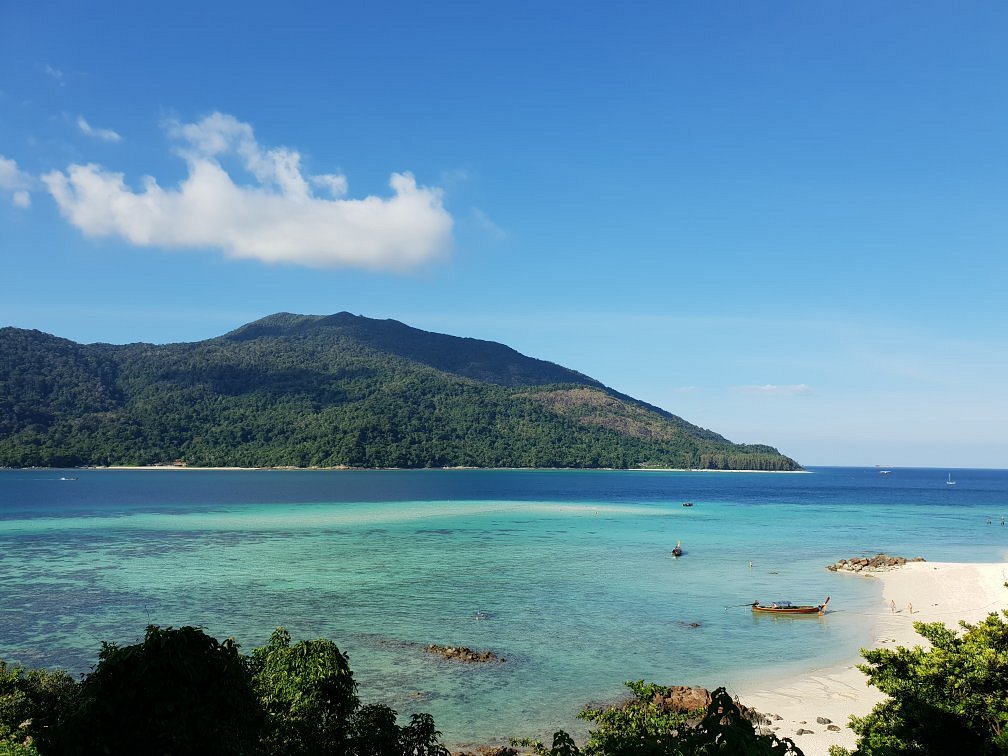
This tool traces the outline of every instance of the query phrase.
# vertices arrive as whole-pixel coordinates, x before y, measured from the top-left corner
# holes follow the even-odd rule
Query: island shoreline
[[[454,466],[450,467],[360,467],[344,466],[322,467],[296,467],[292,466],[256,467],[196,466],[163,464],[165,465],[84,465],[72,467],[26,467],[22,468],[0,467],[4,470],[34,470],[57,471],[67,470],[80,471],[88,470],[99,471],[186,471],[251,472],[255,471],[270,472],[368,472],[419,471],[495,471],[562,472],[566,471],[585,472],[596,471],[605,472],[680,473],[747,473],[770,474],[810,474],[814,472],[806,469],[792,470],[723,469],[709,468],[607,468],[543,467],[515,468]]]

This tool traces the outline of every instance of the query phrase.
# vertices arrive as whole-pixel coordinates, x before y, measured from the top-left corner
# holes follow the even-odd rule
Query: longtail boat
[[[775,602],[768,605],[761,605],[758,600],[753,602],[751,610],[755,613],[764,613],[778,615],[809,615],[814,614],[821,615],[825,612],[826,606],[831,598],[828,595],[826,599],[821,605],[794,605],[789,602]]]

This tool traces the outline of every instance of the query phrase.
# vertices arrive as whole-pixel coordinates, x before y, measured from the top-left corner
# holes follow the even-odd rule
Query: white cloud
[[[310,177],[313,185],[327,189],[333,197],[342,197],[348,192],[348,183],[346,177],[338,174],[323,174]]]
[[[10,193],[11,200],[15,206],[22,208],[28,208],[31,203],[29,191],[33,183],[31,177],[19,169],[16,162],[12,159],[8,159],[0,154],[0,193]]]
[[[233,257],[317,267],[354,266],[375,269],[403,269],[427,261],[450,247],[453,220],[444,208],[440,189],[418,186],[410,173],[392,173],[389,184],[394,193],[388,198],[339,199],[348,189],[345,177],[334,174],[304,176],[298,152],[287,148],[263,149],[256,141],[251,126],[225,114],[215,113],[194,124],[169,124],[169,134],[183,142],[178,151],[188,164],[188,176],[177,187],[165,189],[151,176],[144,177],[142,192],[129,189],[123,175],[94,164],[72,166],[42,176],[65,218],[89,236],[120,236],[135,245],[174,248],[208,247],[221,249]],[[238,185],[220,161],[234,155],[255,181],[254,185]],[[325,187],[334,198],[315,197],[311,185]]]
[[[17,167],[16,161],[12,159],[8,159],[0,155],[0,188],[5,189],[12,189],[20,186],[21,177],[21,173]]]
[[[741,386],[735,387],[734,390],[741,393],[767,395],[783,395],[787,396],[804,395],[813,393],[812,388],[804,384],[788,385],[764,384],[766,385]]]
[[[77,120],[77,127],[86,135],[102,141],[111,142],[115,143],[121,141],[121,136],[116,132],[110,129],[95,129],[80,115]]]
[[[62,71],[48,64],[43,67],[43,72],[58,82],[59,86],[65,86],[64,75]]]

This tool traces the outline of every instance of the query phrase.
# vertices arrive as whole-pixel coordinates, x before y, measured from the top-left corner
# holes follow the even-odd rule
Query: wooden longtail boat
[[[792,605],[788,602],[777,602],[767,605],[761,605],[758,601],[754,601],[752,605],[752,611],[755,613],[764,613],[778,615],[808,615],[815,614],[820,615],[824,613],[830,598],[828,595],[826,599],[821,605]]]

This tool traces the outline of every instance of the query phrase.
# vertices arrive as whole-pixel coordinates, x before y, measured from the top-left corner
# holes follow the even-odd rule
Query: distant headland
[[[34,330],[0,328],[0,403],[5,407],[0,427],[0,467],[159,466],[186,468],[352,469],[399,468],[533,468],[799,471],[799,463],[764,444],[737,444],[666,411],[619,392],[575,370],[527,356],[499,343],[427,332],[393,320],[379,320],[343,313],[327,316],[275,314],[206,341],[170,344],[81,344]]]

